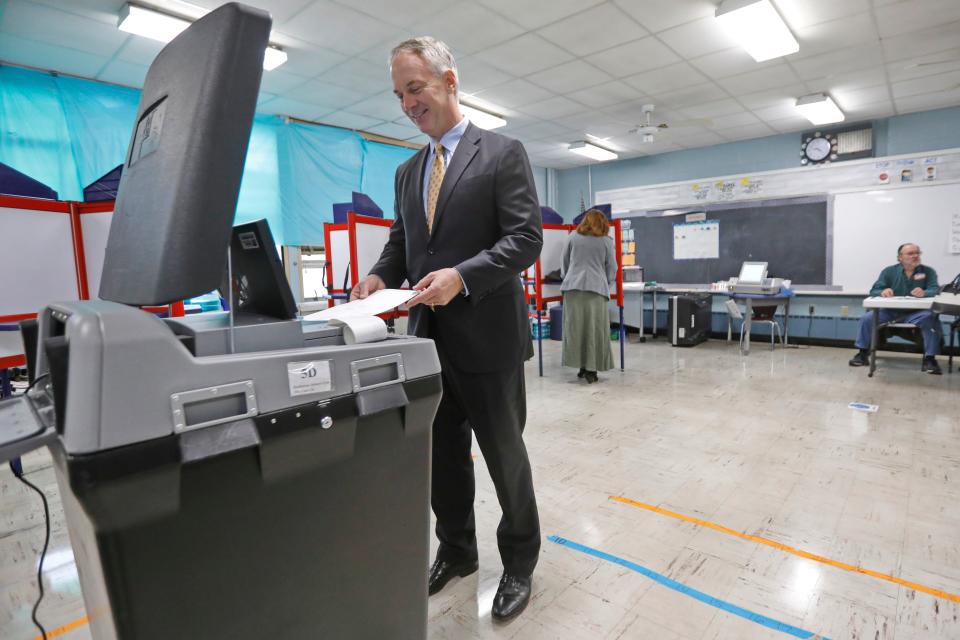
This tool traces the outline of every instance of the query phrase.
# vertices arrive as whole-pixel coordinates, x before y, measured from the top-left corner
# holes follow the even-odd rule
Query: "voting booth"
[[[93,639],[103,639],[422,638],[426,637],[429,503],[430,432],[441,392],[439,361],[432,341],[398,336],[365,344],[345,344],[340,328],[299,320],[286,296],[263,298],[264,289],[286,285],[266,223],[231,229],[271,22],[264,11],[229,3],[199,19],[162,50],[148,71],[106,245],[98,299],[46,303],[28,337],[31,386],[26,395],[0,402],[0,459],[6,460],[43,445],[51,450]],[[230,311],[163,320],[138,308],[184,299],[222,286],[245,301]]]

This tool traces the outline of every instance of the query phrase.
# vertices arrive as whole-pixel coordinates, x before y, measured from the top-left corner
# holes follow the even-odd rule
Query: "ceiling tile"
[[[721,116],[728,116],[736,114],[747,115],[743,107],[735,100],[730,98],[710,102],[690,105],[680,108],[682,114],[688,118],[707,118],[712,120]]]
[[[473,57],[465,57],[457,60],[458,72],[462,91],[466,93],[476,93],[514,79],[512,75],[491,66]]]
[[[894,98],[898,99],[926,93],[949,91],[960,88],[960,71],[949,71],[951,72],[891,83]]]
[[[546,119],[551,119],[569,115],[582,111],[583,105],[562,96],[556,96],[546,100],[533,103],[519,107],[520,111],[537,118]]]
[[[534,34],[527,34],[495,46],[477,54],[477,58],[497,68],[519,76],[524,76],[572,59],[571,55],[557,46]]]
[[[647,36],[648,32],[613,4],[604,3],[588,10],[540,29],[537,33],[548,40],[579,56],[583,56]],[[585,37],[584,24],[590,24],[590,34],[602,34],[602,37]]]
[[[741,110],[741,111],[724,115],[718,115],[719,111],[714,115],[708,114],[689,114],[694,117],[702,117],[709,118],[711,122],[710,128],[717,130],[727,130],[733,128],[739,128],[751,125],[757,125],[761,124],[760,119],[751,113]],[[685,113],[690,113],[688,109]]]
[[[522,34],[525,29],[477,3],[468,2],[455,5],[418,25],[418,34],[428,34],[444,41],[458,54],[469,55],[488,48]]]
[[[765,123],[780,133],[798,132],[807,130],[813,127],[810,122],[801,116],[795,113],[793,116],[769,120]]]
[[[649,37],[615,47],[587,57],[586,60],[615,77],[624,77],[680,61],[679,57],[654,37]]]
[[[721,136],[730,141],[751,139],[773,135],[777,133],[773,128],[763,123],[757,123],[719,129],[717,131]]]
[[[148,70],[148,66],[131,63],[120,60],[112,60],[103,68],[97,76],[97,79],[102,81],[135,88],[141,88]]]
[[[888,78],[882,67],[872,67],[855,71],[832,74],[828,77],[809,80],[805,83],[809,89],[808,93],[818,92],[849,91],[859,90],[886,83]]]
[[[779,64],[770,66],[743,74],[717,79],[716,83],[732,94],[737,96],[798,83],[799,79],[790,66],[783,62]]]
[[[643,94],[638,90],[621,81],[614,81],[586,89],[568,93],[568,97],[588,106],[596,108],[606,107],[627,101],[642,98]]]
[[[865,69],[877,64],[883,59],[879,44],[868,43],[806,58],[791,60],[790,65],[803,80],[808,80],[832,76],[840,73]]]
[[[647,29],[652,32],[657,32],[705,17],[715,15],[716,3],[710,0],[614,0],[614,3],[631,16]]]
[[[717,23],[714,17],[710,16],[658,33],[658,37],[675,51],[685,58],[692,58],[737,46],[737,42],[732,39]]]
[[[891,82],[906,80],[953,71],[960,69],[960,49],[953,52],[944,52],[896,62],[886,65],[888,75]]]
[[[622,104],[602,110],[606,114],[620,122],[629,124],[628,129],[641,125],[644,121],[644,109],[650,106],[649,102],[645,100]],[[673,122],[687,118],[678,111],[666,108],[661,104],[655,104],[655,109],[651,116],[651,123],[655,125],[664,122]]]
[[[951,107],[960,105],[960,88],[954,87],[946,90],[900,98],[895,98],[895,104],[898,112],[903,113]]]
[[[478,0],[483,4],[529,30],[536,29],[591,7],[604,0],[552,0],[548,2],[518,2],[514,0]]]
[[[960,26],[956,22],[929,29],[893,37],[884,37],[881,42],[884,53],[884,59],[888,62],[949,51],[954,52],[960,50],[958,43],[960,39]]]
[[[749,109],[754,110],[780,105],[787,104],[792,108],[797,98],[808,93],[807,86],[801,83],[800,83],[738,96],[739,102]]]
[[[700,85],[653,96],[658,108],[681,108],[730,97],[725,91],[714,83],[709,82]]]
[[[840,108],[846,112],[861,106],[875,104],[884,101],[889,103],[890,97],[889,87],[884,84],[868,88],[848,91],[840,90],[831,91],[831,94]]]
[[[884,38],[895,36],[953,22],[960,20],[960,3],[955,0],[925,0],[921,2],[903,2],[875,8],[875,13],[879,30],[880,36]]]
[[[358,114],[387,121],[391,121],[403,115],[398,99],[390,90],[366,99],[356,104],[351,106],[350,111]]]
[[[478,93],[477,96],[482,99],[509,109],[550,98],[552,93],[525,80],[519,79],[508,82]]]
[[[541,121],[516,130],[510,135],[515,135],[520,139],[536,140],[551,137],[566,137],[570,134],[570,130],[554,122],[548,121]]]
[[[566,94],[613,80],[609,75],[582,60],[576,60],[530,75],[526,79],[553,92]]]
[[[104,65],[104,59],[99,56],[51,44],[29,40],[10,34],[4,34],[0,39],[0,59],[9,63],[29,66],[45,70],[52,70],[88,78],[93,78]]]
[[[646,95],[660,94],[679,89],[702,84],[708,80],[705,76],[685,61],[675,64],[645,72],[625,78],[624,81]]]
[[[377,125],[371,127],[365,130],[371,133],[396,139],[402,140],[419,135],[419,131],[414,128],[392,122],[388,122]]]
[[[128,62],[149,66],[153,61],[165,45],[155,40],[133,35],[129,35],[123,46],[115,53],[115,58]]]
[[[309,80],[306,77],[287,72],[282,67],[270,72],[262,74],[261,89],[276,94],[281,94],[303,84]]]
[[[853,122],[883,118],[895,115],[893,104],[890,99],[888,99],[872,104],[862,104],[849,109],[843,109],[848,122]]]
[[[375,45],[396,32],[396,27],[364,14],[326,0],[314,0],[316,1],[283,25],[283,32],[302,40],[348,55]]]
[[[716,133],[711,131],[705,131],[690,135],[675,135],[671,134],[670,140],[675,143],[688,148],[693,147],[707,146],[726,142],[726,140]]]
[[[262,111],[261,107],[265,106],[264,105],[277,97],[276,94],[261,91],[258,93],[256,106],[258,112]]]
[[[339,4],[346,6],[388,23],[402,27],[410,27],[418,25],[428,18],[441,12],[453,3],[449,0],[334,0]]]
[[[284,48],[288,55],[288,61],[278,69],[306,77],[314,77],[336,66],[344,63],[348,59],[344,54],[300,40],[287,39]],[[264,73],[265,77],[270,74]]]
[[[786,23],[796,35],[798,30],[857,14],[865,14],[870,10],[869,0],[776,0],[775,4]]]
[[[315,121],[318,117],[327,111],[323,108],[311,103],[307,103],[280,96],[272,100],[266,101],[260,110],[264,113],[288,116],[309,121]]]
[[[696,58],[690,60],[690,64],[711,79],[721,78],[753,71],[780,64],[782,60],[778,59],[757,63],[742,47],[735,47]]]
[[[868,13],[861,13],[856,15],[796,30],[795,34],[800,45],[800,51],[787,57],[788,61],[840,49],[859,44],[876,43],[880,40],[872,16]],[[844,3],[832,1],[836,6]]]
[[[71,49],[109,58],[120,48],[129,36],[115,26],[55,9],[51,7],[22,0],[8,0],[0,10],[0,32],[34,41],[57,46],[69,45]]]
[[[377,86],[376,93],[386,88],[390,88],[391,84],[388,65],[384,63],[379,65],[357,58],[351,58],[336,65],[316,77],[320,80],[344,87],[365,91],[367,86]]]
[[[588,134],[601,138],[622,135],[637,124],[629,121],[622,121],[607,113],[594,110],[555,119],[559,123],[569,129],[580,131],[584,135]]]
[[[314,0],[245,0],[245,4],[269,11],[271,15],[275,29],[284,22],[289,19]],[[189,0],[191,4],[197,5],[209,10],[214,9],[224,4],[224,0]],[[153,0],[156,6],[163,8],[163,0]]]
[[[365,98],[367,94],[317,80],[310,80],[301,85],[283,93],[283,96],[304,102],[318,105],[318,113],[324,113],[343,108],[349,105],[356,103]]]

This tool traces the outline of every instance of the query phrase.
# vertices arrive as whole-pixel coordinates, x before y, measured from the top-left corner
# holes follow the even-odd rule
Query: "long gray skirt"
[[[578,290],[571,290],[563,292],[563,336],[562,365],[590,371],[605,371],[614,367],[610,336],[610,326],[608,306],[609,298],[597,293]]]

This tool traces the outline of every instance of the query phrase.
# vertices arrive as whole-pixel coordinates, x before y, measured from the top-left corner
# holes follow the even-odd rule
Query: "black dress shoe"
[[[599,379],[596,371],[585,371],[585,378],[589,385],[590,384],[598,382]]]
[[[577,377],[581,379],[584,378],[586,371],[586,369],[582,368],[580,368],[578,372]]]
[[[429,595],[433,595],[441,590],[449,581],[455,577],[464,577],[476,572],[478,569],[478,561],[474,560],[465,562],[455,563],[437,558],[429,570],[428,591]]]
[[[869,366],[869,352],[865,350],[860,350],[849,362],[849,366],[856,367],[865,366]]]
[[[492,617],[499,621],[508,621],[520,614],[526,607],[529,601],[531,593],[531,578],[518,576],[504,573],[501,579],[492,607]]]

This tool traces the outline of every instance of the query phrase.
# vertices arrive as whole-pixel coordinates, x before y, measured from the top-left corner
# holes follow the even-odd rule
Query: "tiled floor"
[[[535,359],[528,365],[528,446],[533,464],[544,536],[558,536],[657,572],[648,575],[545,539],[529,609],[509,625],[494,624],[488,614],[501,570],[493,536],[500,513],[492,487],[479,462],[477,514],[482,556],[480,573],[454,582],[430,601],[430,639],[513,638],[702,640],[792,638],[777,623],[835,639],[900,640],[960,638],[960,374],[932,377],[919,373],[919,357],[886,354],[874,379],[845,365],[853,350],[806,348],[770,351],[758,344],[747,358],[719,340],[688,349],[676,349],[661,339],[627,347],[627,371],[606,372],[600,384],[587,385],[559,366],[559,343],[545,343],[545,378],[538,378]],[[36,636],[28,617],[36,592],[32,578],[42,534],[42,515],[35,495],[25,492],[5,469],[0,481],[0,637],[17,640]],[[39,614],[50,630],[82,617],[84,610],[47,454],[34,453],[24,461],[30,474],[52,497],[54,536],[46,576],[49,592]],[[667,514],[611,500],[616,495],[730,529],[726,532]],[[836,566],[858,566],[942,592],[941,596]],[[851,400],[880,405],[871,415],[846,407]],[[83,624],[61,636],[68,640],[90,638]],[[777,547],[775,543],[823,557],[819,562]],[[733,533],[747,534],[769,542],[745,539]]]

